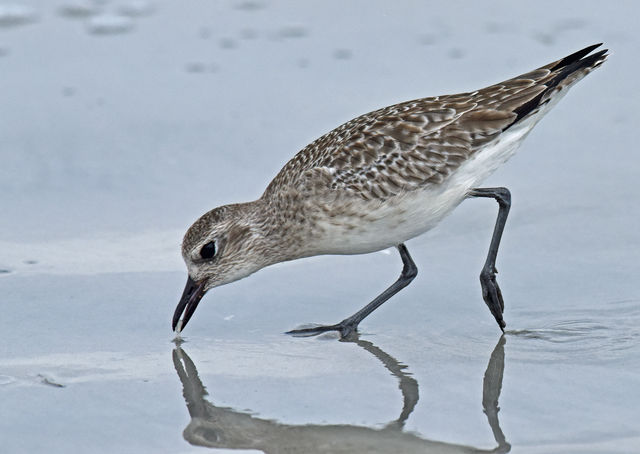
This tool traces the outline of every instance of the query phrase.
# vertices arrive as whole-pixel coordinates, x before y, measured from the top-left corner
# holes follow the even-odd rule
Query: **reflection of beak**
[[[172,324],[172,329],[177,332],[180,333],[187,324],[197,307],[205,292],[204,290],[206,279],[204,279],[200,282],[196,282],[190,277],[188,277],[184,291],[174,313]],[[185,313],[182,319],[179,318]]]

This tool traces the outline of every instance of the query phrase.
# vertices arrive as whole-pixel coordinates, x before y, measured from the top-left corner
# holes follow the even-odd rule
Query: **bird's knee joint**
[[[485,282],[491,280],[495,278],[495,271],[484,267],[480,273],[479,278],[481,282]]]
[[[418,270],[416,266],[410,266],[403,270],[403,277],[409,280],[413,280],[417,275],[418,274]]]
[[[510,207],[511,205],[511,195],[510,191],[506,188],[502,188],[502,189],[498,194],[497,200],[500,205]]]

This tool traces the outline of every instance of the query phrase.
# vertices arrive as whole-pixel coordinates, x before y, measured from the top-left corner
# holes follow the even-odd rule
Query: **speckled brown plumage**
[[[597,53],[567,74],[567,67],[560,63],[566,60],[573,61],[570,57],[550,63],[538,69],[474,92],[424,98],[393,105],[359,116],[324,135],[302,150],[284,166],[265,191],[264,197],[269,197],[286,187],[297,187],[327,183],[332,190],[342,190],[367,199],[383,198],[420,187],[440,184],[465,161],[476,152],[511,127],[518,116],[518,110],[537,98],[537,105],[526,114],[531,116],[537,108],[601,64],[606,58],[605,50]],[[593,49],[587,48],[584,52],[588,53]]]

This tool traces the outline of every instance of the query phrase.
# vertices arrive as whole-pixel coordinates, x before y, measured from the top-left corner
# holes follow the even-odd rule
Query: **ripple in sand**
[[[78,0],[76,1],[68,2],[64,4],[58,9],[58,13],[60,16],[72,19],[80,19],[99,14],[101,10],[97,4],[91,1],[87,1]]]
[[[18,4],[9,4],[1,5],[0,3],[0,27],[7,28],[26,24],[37,21],[37,14],[35,10],[29,6]]]
[[[13,377],[6,375],[0,375],[0,386],[10,384],[16,381],[17,380]]]
[[[103,14],[89,18],[87,24],[89,33],[97,35],[110,35],[121,34],[129,32],[134,28],[134,23],[132,19],[127,16],[108,14]]]
[[[266,4],[264,2],[252,0],[246,0],[235,3],[234,8],[239,10],[248,11],[256,11],[265,8]]]
[[[333,57],[338,60],[348,60],[352,58],[353,54],[352,50],[346,49],[336,49],[333,53]]]
[[[119,14],[126,16],[133,17],[142,17],[152,15],[155,9],[154,4],[148,1],[140,0],[134,0],[127,3],[120,5],[117,10]]]
[[[308,31],[305,27],[301,26],[287,26],[280,29],[277,33],[278,37],[285,39],[293,39],[306,37],[308,35]]]

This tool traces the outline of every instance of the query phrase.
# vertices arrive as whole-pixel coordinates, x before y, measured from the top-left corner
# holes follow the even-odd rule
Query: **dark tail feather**
[[[546,89],[537,96],[513,110],[517,115],[516,119],[508,126],[509,128],[543,104],[550,100],[544,98],[564,80],[572,74],[583,69],[597,66],[606,56],[608,49],[601,50],[591,55],[587,55],[592,51],[602,45],[602,43],[587,47],[564,58],[554,65],[553,67],[549,68],[552,73],[557,72],[553,77],[544,83]]]
[[[604,49],[594,54],[576,61],[562,68],[560,72],[545,84],[548,88],[544,91],[546,92],[553,89],[563,80],[571,74],[581,69],[594,66],[608,51],[608,49]]]
[[[587,55],[597,48],[603,44],[599,43],[587,47],[572,54],[564,58],[551,68],[549,70],[554,71],[558,69],[571,64],[578,61],[583,57]]]

